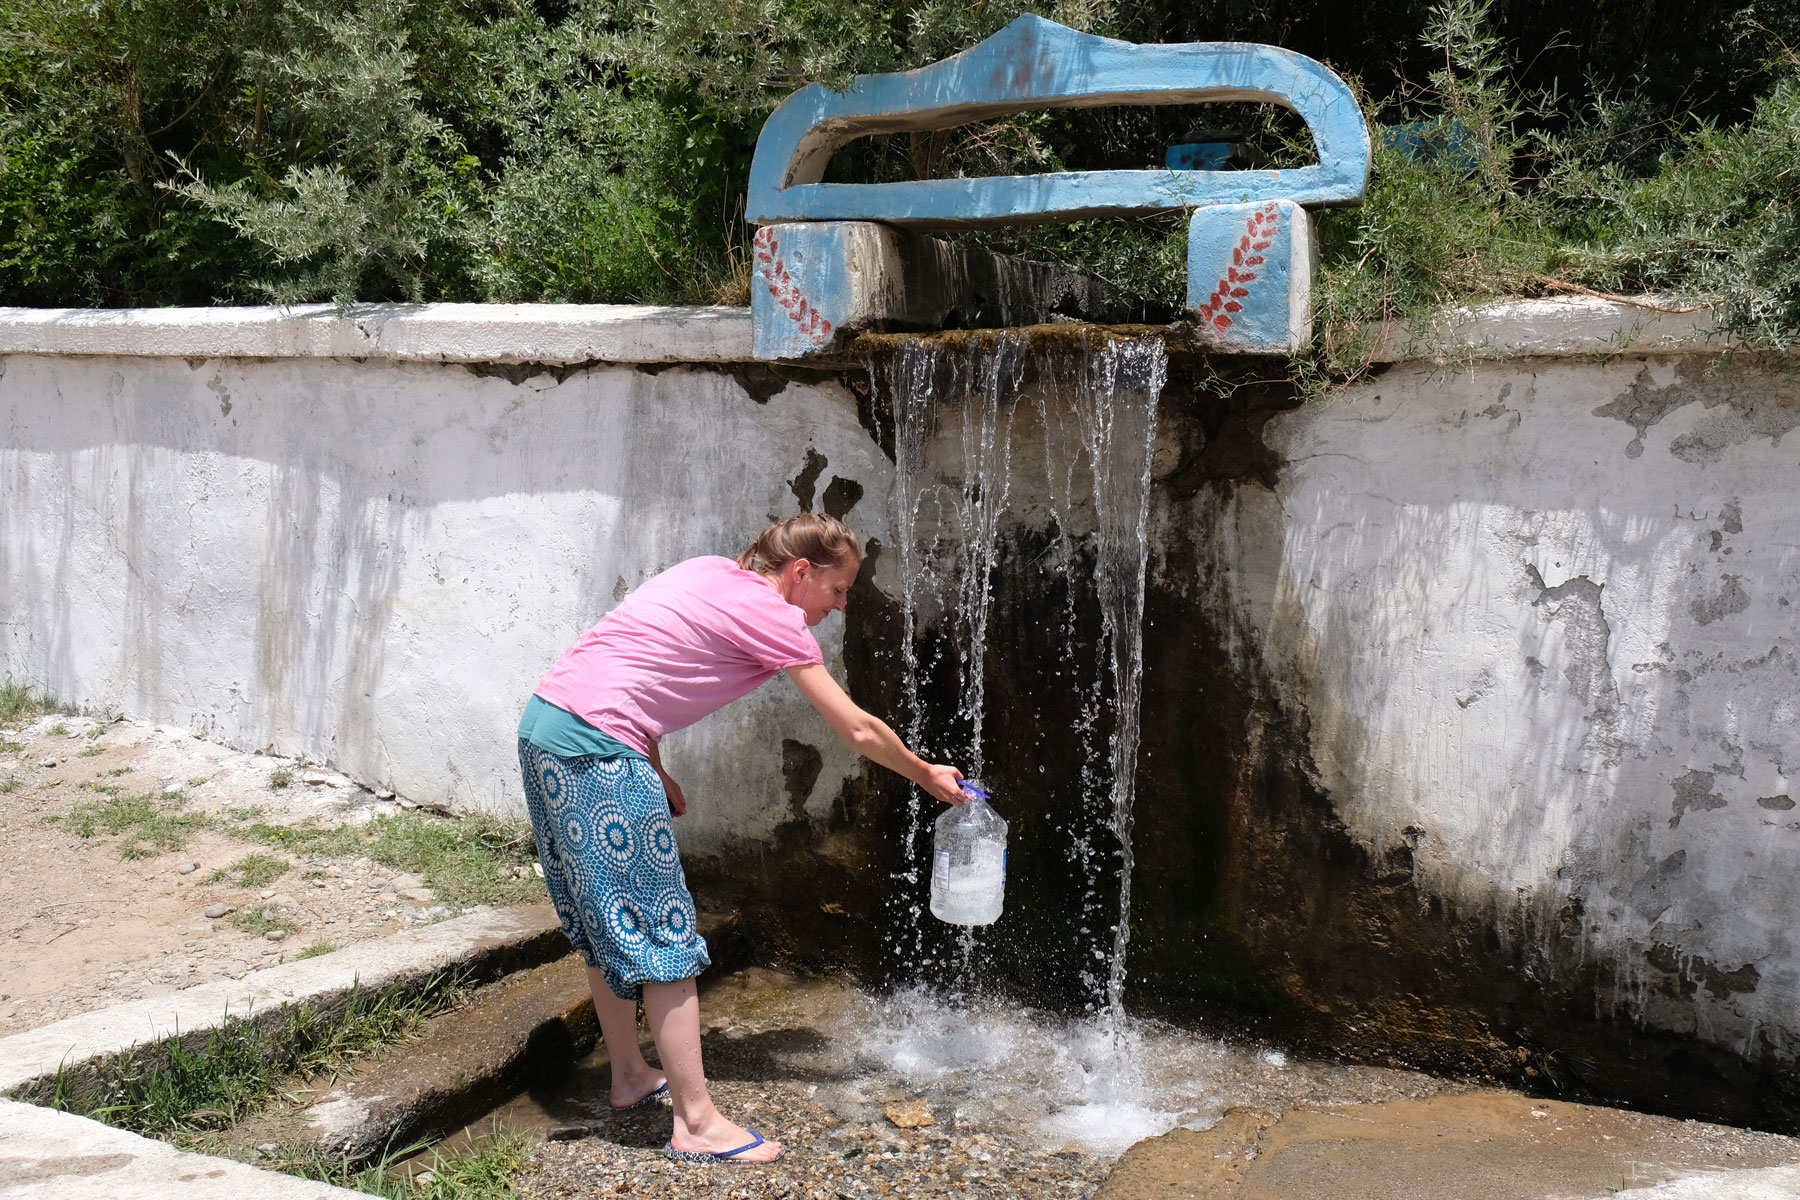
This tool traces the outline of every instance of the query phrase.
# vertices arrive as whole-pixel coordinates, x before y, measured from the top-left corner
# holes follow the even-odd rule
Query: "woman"
[[[669,1092],[675,1121],[667,1155],[680,1161],[772,1162],[783,1147],[725,1119],[709,1098],[702,1066],[695,976],[710,963],[680,864],[670,817],[684,814],[688,800],[659,760],[659,741],[786,670],[802,694],[853,748],[948,803],[961,803],[956,767],[922,762],[883,722],[857,707],[827,672],[811,628],[843,607],[861,564],[861,546],[852,530],[834,518],[804,514],[772,525],[737,559],[701,557],[670,567],[629,594],[552,667],[537,687],[518,729],[526,796],[551,897],[570,941],[587,963],[596,1010],[612,1063],[610,1103],[618,1110]],[[642,1057],[635,1032],[639,995],[663,1068],[657,1071]]]

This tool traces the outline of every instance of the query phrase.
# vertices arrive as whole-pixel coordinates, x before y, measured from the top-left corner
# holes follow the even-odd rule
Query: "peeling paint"
[[[1721,580],[1720,587],[1715,594],[1696,599],[1689,604],[1689,610],[1698,624],[1707,625],[1731,615],[1743,612],[1750,606],[1751,599],[1743,586],[1743,575],[1724,575]]]
[[[788,487],[796,499],[801,513],[812,513],[817,480],[828,465],[828,460],[813,447],[809,446],[806,451],[804,464],[800,472],[788,482]]]

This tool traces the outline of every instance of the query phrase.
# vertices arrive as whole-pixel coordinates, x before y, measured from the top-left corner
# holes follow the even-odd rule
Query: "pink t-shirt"
[[[637,587],[557,661],[536,687],[535,694],[642,753],[669,732],[685,727],[749,692],[786,667],[823,662],[821,651],[800,608],[792,605],[758,575],[723,557],[701,557],[678,563]]]

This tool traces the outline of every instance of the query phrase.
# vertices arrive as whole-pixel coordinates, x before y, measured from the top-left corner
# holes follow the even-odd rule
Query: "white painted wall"
[[[1268,673],[1307,715],[1320,782],[1352,834],[1378,854],[1412,835],[1420,885],[1520,929],[1580,899],[1588,951],[1621,981],[1601,1005],[1743,1050],[1765,1037],[1791,1058],[1800,988],[1800,810],[1789,779],[1800,765],[1800,663],[1793,604],[1800,598],[1800,503],[1794,497],[1800,382],[1745,357],[1594,357],[1614,339],[1550,337],[1541,312],[1533,336],[1475,327],[1467,346],[1554,344],[1554,356],[1443,367],[1413,362],[1270,422],[1263,433],[1283,463],[1275,491],[1250,483],[1156,516],[1198,536],[1199,574],[1162,585],[1206,588],[1231,617],[1244,670]],[[522,345],[509,351],[469,313],[123,318],[0,313],[0,669],[77,704],[187,725],[234,745],[304,755],[417,798],[503,809],[519,803],[512,725],[537,676],[624,588],[693,553],[735,553],[767,520],[796,510],[788,484],[812,449],[864,491],[852,523],[885,542],[893,472],[836,383],[792,384],[761,405],[727,372],[603,365],[506,382],[457,361],[578,362],[596,346],[646,361],[687,353],[687,315],[598,313],[583,328],[555,329],[563,310],[510,315]],[[697,851],[766,838],[785,814],[779,741],[794,736],[827,752],[809,807],[822,813],[855,763],[783,679],[670,743],[670,760],[694,801],[683,844]],[[741,317],[706,316],[693,359],[731,362],[746,341]],[[207,320],[223,321],[236,357],[207,356]],[[841,624],[820,628],[835,667]]]
[[[883,537],[892,466],[858,425],[853,398],[836,384],[793,384],[759,405],[729,373],[676,366],[650,374],[622,364],[510,382],[454,364],[335,358],[199,358],[13,354],[0,359],[0,670],[73,703],[187,726],[232,745],[306,756],[410,797],[499,810],[522,805],[513,727],[537,677],[625,589],[686,556],[736,553],[771,519],[798,511],[789,485],[812,446],[830,462],[816,488],[842,474],[866,489],[850,518],[865,536]],[[692,851],[767,833],[787,812],[780,768],[783,736],[820,745],[827,759],[810,804],[823,812],[854,760],[783,678],[668,743],[669,763],[693,801],[682,839]],[[841,616],[818,628],[833,667],[839,664]],[[669,327],[661,350],[681,343]]]
[[[1260,655],[1309,716],[1313,759],[1349,833],[1380,854],[1415,829],[1421,885],[1515,929],[1524,914],[1552,919],[1573,896],[1583,903],[1586,952],[1613,969],[1621,984],[1600,1006],[1745,1051],[1761,1036],[1788,1055],[1800,1026],[1800,888],[1800,659],[1800,498],[1795,491],[1800,378],[1744,360],[1630,358],[1605,363],[1539,360],[1445,371],[1414,363],[1273,420],[1264,434],[1284,462],[1276,490],[1242,486],[1228,505],[1167,515],[1206,524],[1204,578],[1234,619],[1240,658]],[[1686,981],[1692,1000],[1670,997]]]

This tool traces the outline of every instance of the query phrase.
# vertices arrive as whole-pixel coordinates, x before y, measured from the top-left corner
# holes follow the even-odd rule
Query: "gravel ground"
[[[838,1198],[962,1196],[1087,1197],[1106,1179],[1119,1152],[1139,1138],[1183,1122],[1209,1126],[1227,1106],[1256,1102],[1280,1106],[1325,1097],[1354,1101],[1437,1094],[1455,1086],[1414,1072],[1289,1061],[1280,1054],[1145,1023],[1120,1060],[1096,1042],[1090,1023],[1031,1011],[1001,1000],[931,998],[917,991],[877,998],[842,980],[803,978],[751,967],[703,985],[701,1007],[707,1071],[715,1102],[734,1120],[786,1145],[786,1156],[776,1164],[674,1164],[661,1157],[673,1120],[667,1103],[619,1115],[604,1104],[609,1074],[603,1047],[560,1082],[538,1087],[464,1132],[464,1140],[498,1124],[535,1136],[550,1135],[519,1187],[525,1197],[600,1196]]]
[[[885,1120],[872,1124],[841,1120],[817,1098],[818,1086],[791,1081],[767,1085],[733,1081],[715,1084],[712,1091],[721,1108],[787,1145],[783,1159],[773,1164],[675,1165],[661,1156],[671,1120],[665,1108],[600,1119],[592,1136],[579,1141],[549,1142],[540,1148],[534,1170],[519,1182],[525,1197],[646,1196],[685,1198],[792,1197],[801,1200],[832,1200],[873,1196],[1088,1197],[1110,1170],[1111,1162],[1073,1147],[1056,1152],[999,1138],[984,1132],[960,1133],[936,1128],[902,1129]]]

